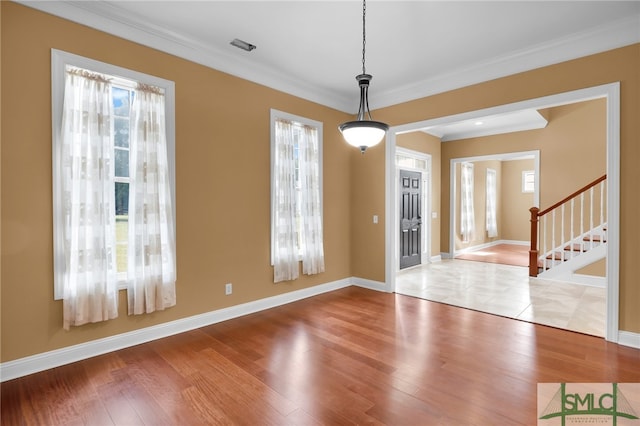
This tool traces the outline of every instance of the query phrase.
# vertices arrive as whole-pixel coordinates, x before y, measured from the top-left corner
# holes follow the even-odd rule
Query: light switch
[[[432,219],[437,219],[437,213],[438,212],[434,211],[432,213]]]
[[[376,224],[378,223],[378,215],[373,215],[373,223]]]

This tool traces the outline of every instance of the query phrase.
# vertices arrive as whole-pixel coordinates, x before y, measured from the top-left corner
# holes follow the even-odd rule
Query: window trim
[[[60,162],[60,146],[66,67],[71,66],[86,69],[111,76],[118,85],[130,85],[131,81],[139,82],[159,87],[164,90],[165,98],[165,117],[167,150],[169,169],[170,187],[173,209],[174,233],[176,229],[175,160],[175,83],[169,80],[124,68],[56,49],[51,49],[52,146],[53,198],[53,217],[54,271],[58,268],[62,268],[63,259],[56,258],[56,253],[62,253],[62,238],[58,235],[62,218],[58,212],[62,212],[61,197],[57,196],[62,187],[61,180],[61,173],[57,173]],[[58,274],[54,274],[54,300],[61,300],[63,296],[62,284],[55,281]],[[126,289],[126,281],[119,280],[119,289]]]
[[[274,165],[275,135],[275,123],[278,118],[283,119],[317,128],[318,138],[318,142],[319,162],[318,166],[319,174],[318,178],[319,180],[320,203],[322,212],[321,217],[324,229],[323,179],[323,122],[318,121],[274,109],[270,109],[270,264],[274,266],[274,231],[275,227],[273,209],[273,191]],[[299,256],[299,261],[302,260]]]

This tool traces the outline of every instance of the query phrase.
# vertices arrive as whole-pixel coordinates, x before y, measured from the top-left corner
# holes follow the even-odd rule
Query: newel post
[[[529,254],[529,276],[533,277],[537,277],[538,273],[538,216],[539,208],[537,207],[530,208],[531,218],[530,220],[531,224],[531,233],[530,240],[531,242]]]

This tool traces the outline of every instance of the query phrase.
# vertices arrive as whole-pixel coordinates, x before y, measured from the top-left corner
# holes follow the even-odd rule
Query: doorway
[[[400,250],[399,255],[399,268],[403,269],[421,264],[422,240],[422,197],[421,172],[399,169],[399,195],[400,199],[399,222],[399,236],[400,242],[399,246]]]
[[[618,342],[619,282],[619,271],[620,199],[620,178],[619,174],[620,152],[620,116],[619,112],[620,96],[619,82],[513,103],[460,114],[391,127],[387,136],[385,177],[386,215],[389,219],[385,224],[386,245],[385,250],[386,291],[395,292],[396,271],[395,262],[398,253],[397,224],[398,216],[395,207],[397,196],[396,166],[395,162],[396,144],[396,135],[416,131],[436,125],[476,119],[491,115],[502,114],[528,109],[541,109],[593,99],[602,98],[606,99],[607,105],[606,115],[607,187],[608,223],[609,243],[607,247],[607,257],[606,274],[608,282],[606,293],[606,316],[605,339],[614,342]],[[442,229],[449,232],[446,226]],[[443,251],[451,249],[443,247]]]
[[[397,168],[396,179],[398,183],[398,198],[395,203],[395,209],[398,213],[399,220],[397,224],[398,228],[396,246],[399,250],[396,254],[395,269],[399,270],[429,262],[431,254],[431,222],[427,216],[431,210],[431,193],[432,189],[431,168],[432,158],[429,154],[406,148],[398,147],[396,151],[395,160]]]

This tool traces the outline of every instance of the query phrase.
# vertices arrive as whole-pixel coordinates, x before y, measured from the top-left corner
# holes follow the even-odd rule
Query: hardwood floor
[[[3,383],[1,387],[1,425],[187,425],[222,424],[272,425],[369,424],[410,425],[531,425],[536,423],[537,382],[640,382],[640,350],[609,343],[603,339],[400,295],[351,287],[294,303]]]

